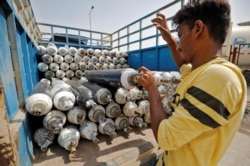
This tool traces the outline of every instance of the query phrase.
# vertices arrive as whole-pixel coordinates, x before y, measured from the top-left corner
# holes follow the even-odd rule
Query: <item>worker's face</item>
[[[179,39],[179,43],[176,49],[178,49],[177,50],[182,58],[185,64],[186,63],[191,63],[194,54],[193,49],[194,51],[194,37],[192,31],[193,30],[189,28],[187,24],[183,23],[182,23],[179,28],[178,33]]]

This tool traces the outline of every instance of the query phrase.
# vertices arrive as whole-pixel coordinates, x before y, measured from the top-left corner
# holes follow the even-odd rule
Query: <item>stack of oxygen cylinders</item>
[[[95,49],[89,48],[89,49],[70,47],[65,46],[57,48],[55,44],[49,43],[46,48],[42,45],[38,46],[37,52],[39,56],[38,57],[38,70],[42,73],[43,77],[50,79],[55,77],[61,79],[65,77],[71,79],[74,77],[80,78],[84,75],[84,71],[91,70],[112,69],[127,68],[129,67],[127,63],[127,56],[126,52],[114,50],[114,51]]]
[[[70,152],[70,154],[75,154],[80,140],[89,140],[98,143],[99,139],[98,134],[106,135],[112,138],[116,137],[118,130],[129,133],[133,127],[141,128],[145,128],[151,123],[150,114],[150,104],[148,100],[148,93],[138,83],[139,72],[127,66],[126,62],[126,53],[122,53],[118,51],[100,51],[90,49],[88,50],[63,47],[57,48],[53,43],[49,43],[47,47],[41,46],[37,47],[38,58],[42,58],[42,62],[38,62],[38,70],[44,74],[43,76],[33,89],[31,94],[25,99],[25,110],[33,117],[38,117],[42,118],[42,127],[36,128],[33,134],[34,142],[40,147],[41,151],[47,151],[48,147],[56,141],[61,147]],[[163,107],[166,112],[171,114],[172,111],[169,103],[174,95],[174,92],[181,79],[179,72],[174,71],[166,72],[154,71],[154,75],[162,100]],[[66,57],[70,57],[73,61],[68,61]],[[121,59],[122,63],[113,63]],[[103,62],[99,61],[100,57],[104,58]],[[96,61],[90,59],[96,56]],[[105,56],[103,52],[107,52]],[[88,63],[85,59],[89,59]],[[86,67],[80,67],[81,65]]]

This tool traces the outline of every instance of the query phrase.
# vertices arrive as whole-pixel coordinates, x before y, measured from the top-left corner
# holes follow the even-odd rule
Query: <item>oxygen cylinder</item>
[[[100,105],[97,105],[95,106],[88,111],[88,118],[93,122],[98,122],[100,123],[104,121],[105,117],[105,111],[104,107]]]
[[[77,51],[78,50],[74,47],[70,47],[68,51],[69,55],[74,56],[76,55]]]
[[[168,87],[164,84],[162,84],[157,87],[161,97],[162,98],[167,95],[168,95]]]
[[[98,49],[95,49],[94,52],[94,54],[97,58],[101,56],[102,55],[102,51]]]
[[[96,143],[100,140],[97,138],[98,134],[98,129],[97,124],[88,120],[85,120],[83,124],[80,126],[79,130],[81,138],[89,140],[91,140],[95,143]]]
[[[169,114],[171,115],[173,110],[172,109],[170,105],[170,101],[172,101],[168,98],[171,96],[164,96],[161,101],[161,102],[163,106],[164,111]]]
[[[36,49],[37,54],[41,56],[47,53],[47,51],[45,47],[41,45],[39,45]]]
[[[51,79],[55,77],[55,72],[49,70],[44,73],[44,77],[51,80]]]
[[[86,63],[86,64],[90,61],[90,57],[86,55],[82,58],[82,61]]]
[[[122,57],[123,58],[119,58],[118,61],[118,63],[122,65],[128,62],[127,61],[126,59]]]
[[[38,82],[32,91],[32,92],[25,101],[25,109],[31,114],[37,116],[41,116],[46,114],[50,111],[51,111],[53,104],[51,94],[51,88],[50,81],[47,79],[41,79],[40,82]]]
[[[75,126],[71,125],[69,126],[68,126],[62,129],[59,134],[58,138],[58,142],[60,146],[69,151],[71,152],[69,153],[75,155],[77,151],[76,149],[78,145],[80,138],[80,133]]]
[[[131,101],[131,96],[130,98],[129,90],[122,87],[120,87],[120,89],[119,87],[115,93],[115,101],[119,104],[125,104],[129,101]]]
[[[128,55],[126,52],[122,51],[120,51],[120,57],[127,57]]]
[[[75,76],[78,78],[82,78],[80,77],[84,76],[84,72],[83,71],[78,69],[78,70],[75,71]]]
[[[40,128],[35,131],[33,136],[34,140],[43,152],[47,151],[48,147],[52,144],[55,137],[55,134],[51,131],[45,128],[45,127],[41,127],[43,128]]]
[[[129,118],[129,124],[132,126],[141,127],[139,128],[146,127],[147,127],[147,124],[143,122],[143,120],[141,116],[135,115],[130,117]]]
[[[49,64],[49,69],[52,71],[57,72],[55,71],[59,70],[59,65],[56,63],[53,62]]]
[[[129,65],[128,64],[124,64],[120,67],[123,68],[129,68]]]
[[[101,134],[108,135],[112,137],[116,137],[117,135],[117,133],[115,131],[114,121],[112,119],[108,118],[105,118],[107,119],[103,119],[105,120],[99,124],[98,129]]]
[[[121,110],[120,105],[116,104],[118,103],[113,102],[109,103],[106,107],[106,109],[105,113],[107,117],[111,118],[115,118],[121,115]]]
[[[44,54],[44,56],[43,54],[41,58],[44,63],[49,64],[53,62],[53,57],[52,56],[48,54]]]
[[[112,62],[112,58],[109,56],[107,56],[105,60],[106,63],[108,64]]]
[[[103,70],[109,69],[109,65],[107,63],[103,63],[102,66]]]
[[[111,53],[107,50],[102,50],[102,54],[105,56],[109,56],[110,54]]]
[[[116,69],[120,69],[124,67],[120,64],[117,64],[116,67]]]
[[[88,70],[94,70],[95,69],[95,65],[94,64],[89,62],[87,66]]]
[[[115,56],[118,58],[121,58],[122,57],[120,51],[116,51],[116,52]]]
[[[96,63],[95,65],[95,69],[98,70],[102,70],[103,69],[101,64],[100,63]]]
[[[69,71],[69,64],[65,62],[62,62],[60,65],[60,69],[66,72],[68,69]]]
[[[58,79],[52,79],[52,87],[51,92],[53,100],[54,106],[59,110],[63,111],[67,111],[73,108],[73,107],[75,103],[75,96],[72,91],[71,87],[63,81]]]
[[[174,80],[174,83],[177,84],[181,81],[181,76],[180,72],[176,71],[172,71],[169,73],[173,76]]]
[[[124,132],[128,132],[129,128],[129,121],[127,117],[123,115],[120,116],[119,115],[116,119],[115,117],[115,123],[114,121],[115,125],[115,129],[118,130],[123,130]]]
[[[141,99],[143,94],[141,90],[140,90],[136,87],[132,87],[134,88],[129,89],[129,92],[131,100],[135,101],[136,100],[140,100]]]
[[[111,69],[115,69],[116,67],[113,63],[109,63],[108,68]]]
[[[68,49],[65,45],[65,47],[59,47],[58,50],[58,54],[62,56],[64,56],[68,54]]]
[[[137,82],[138,76],[138,72],[135,70],[131,68],[126,68],[128,69],[114,69],[102,70],[98,70],[86,71],[86,77],[89,81],[98,83],[99,84],[104,84],[116,87],[116,88],[119,87],[123,86],[124,88],[129,89],[133,88],[133,87],[138,85]]]
[[[75,76],[73,75],[75,74],[74,71],[70,70],[67,70],[65,73],[65,77],[69,78],[70,79]]]
[[[38,64],[38,70],[42,72],[46,72],[49,68],[49,67],[46,63],[42,62],[41,62],[39,63]]]
[[[156,72],[153,74],[155,82],[157,86],[161,85],[163,82],[163,80],[161,74],[162,73]]]
[[[113,64],[117,65],[119,62],[117,57],[113,57],[112,61],[113,63]]]
[[[80,63],[82,61],[82,57],[78,55],[75,55],[74,58],[73,58],[75,63]]]
[[[87,53],[85,53],[89,56],[93,56],[94,54],[94,50],[90,48],[88,50],[87,48]]]
[[[136,115],[138,111],[138,107],[136,103],[131,101],[130,101],[126,103],[123,108],[123,114],[128,117],[131,117]]]
[[[90,63],[94,64],[98,63],[98,58],[96,56],[92,56],[90,59]]]
[[[77,65],[79,65],[79,69],[85,71],[83,70],[87,70],[87,64],[85,62],[81,62]]]
[[[69,64],[73,62],[74,58],[73,60],[73,56],[69,55],[68,53],[66,56],[65,54],[64,61]]]
[[[162,72],[161,74],[162,80],[164,85],[167,85],[172,82],[173,76],[169,73],[171,72]]]
[[[59,63],[57,64],[61,64],[62,63],[64,59],[62,55],[56,54],[54,57],[54,62]]]
[[[111,49],[110,54],[111,57],[115,57],[117,53],[118,52],[120,51],[112,50]]]
[[[86,55],[86,50],[83,48],[79,48],[77,52],[77,55],[82,56],[80,57],[84,58],[82,57]]]
[[[103,105],[105,105],[111,102],[112,100],[112,94],[110,90],[104,87],[93,82],[85,81],[80,80],[81,84],[90,89],[94,95],[94,98],[97,103]]]
[[[55,74],[56,77],[60,79],[64,78],[65,76],[65,72],[62,70],[57,70]]]
[[[63,127],[66,122],[66,116],[63,112],[56,110],[52,110],[52,111],[45,115],[43,119],[43,126],[48,129],[52,131],[54,134],[58,134]]]
[[[98,104],[94,101],[94,96],[92,91],[88,88],[86,86],[82,85],[80,81],[72,80],[68,80],[66,83],[70,85],[74,90],[74,91],[76,98],[76,103],[80,106],[86,108],[91,108],[95,106],[96,105]]]
[[[151,124],[151,117],[149,112],[147,115],[146,113],[143,117],[144,122],[148,124]]]
[[[86,118],[86,110],[79,106],[74,106],[72,109],[67,112],[67,119],[70,123],[74,124],[78,124],[82,125],[84,122]]]
[[[56,45],[53,43],[48,43],[46,50],[47,50],[47,53],[53,56],[56,55],[58,50],[57,49]]]
[[[74,71],[78,70],[79,68],[78,64],[73,62],[73,63],[70,64],[70,69]]]
[[[137,106],[138,104],[138,111],[139,109],[138,113],[141,115],[149,114],[150,112],[150,104],[148,100],[142,100],[138,101],[138,102]]]
[[[105,62],[105,58],[102,54],[102,56],[99,56],[98,61],[100,64],[104,64]]]

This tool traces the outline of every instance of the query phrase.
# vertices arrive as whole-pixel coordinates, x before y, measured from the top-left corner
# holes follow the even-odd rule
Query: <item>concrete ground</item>
[[[143,129],[135,128],[127,134],[122,132],[118,132],[118,137],[111,139],[110,137],[103,135],[99,135],[100,143],[95,144],[90,141],[84,140],[81,139],[77,148],[77,152],[76,156],[70,156],[68,151],[62,148],[56,143],[51,146],[47,152],[41,152],[39,148],[35,146],[34,153],[34,159],[33,166],[56,166],[60,165],[77,166],[137,166],[148,166],[151,159],[156,157],[161,151],[159,151],[154,137],[150,128]],[[247,106],[246,113],[242,121],[240,128],[227,152],[221,161],[218,166],[250,166],[250,86],[248,89],[248,95],[249,102]]]

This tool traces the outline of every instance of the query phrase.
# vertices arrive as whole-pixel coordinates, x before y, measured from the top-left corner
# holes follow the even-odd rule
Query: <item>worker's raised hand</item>
[[[161,33],[162,36],[165,41],[170,44],[172,41],[173,43],[173,39],[172,37],[169,29],[167,23],[165,15],[161,14],[162,13],[157,13],[157,17],[151,20],[151,21]]]
[[[148,69],[145,67],[141,67],[138,71],[140,74],[140,78],[139,76],[138,82],[145,90],[150,91],[150,88],[153,88],[151,87],[156,86],[155,83],[154,77],[152,72]]]

